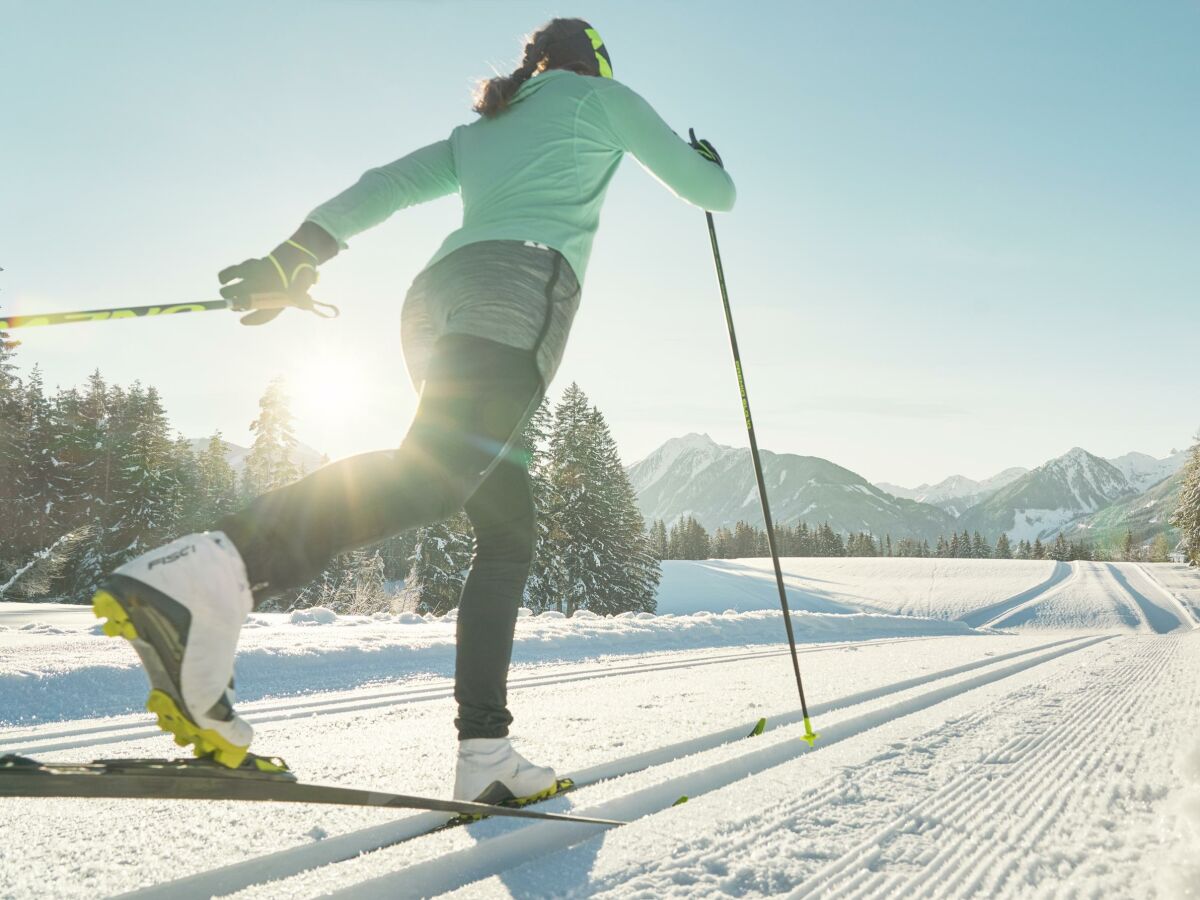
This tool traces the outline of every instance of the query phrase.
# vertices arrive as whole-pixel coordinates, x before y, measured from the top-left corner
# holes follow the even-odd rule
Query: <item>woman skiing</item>
[[[606,188],[627,151],[684,200],[712,211],[732,208],[736,191],[711,144],[682,141],[640,96],[612,79],[611,58],[595,29],[580,19],[554,19],[528,39],[518,70],[482,83],[474,109],[481,117],[442,140],[365,174],[350,188],[313,211],[293,236],[267,255],[221,271],[222,295],[247,303],[254,295],[286,293],[296,305],[307,305],[318,267],[346,247],[345,241],[401,209],[454,192],[462,193],[463,220],[413,282],[403,306],[401,338],[406,364],[420,395],[413,423],[398,450],[351,456],[261,497],[205,532],[189,535],[126,563],[104,581],[92,604],[107,633],[132,641],[152,682],[147,707],[177,742],[232,768],[243,764],[253,730],[234,710],[233,667],[239,632],[250,611],[274,593],[302,585],[319,574],[335,555],[465,510],[475,533],[475,552],[459,603],[455,691],[459,740],[454,798],[489,802],[546,795],[557,789],[555,772],[520,757],[508,740],[506,685],[514,628],[534,549],[534,512],[526,460],[516,444],[558,367],[574,315]],[[244,321],[257,325],[280,313],[276,309],[251,312]]]

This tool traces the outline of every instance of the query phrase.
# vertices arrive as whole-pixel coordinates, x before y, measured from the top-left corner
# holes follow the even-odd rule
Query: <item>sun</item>
[[[359,361],[348,355],[326,351],[306,358],[301,369],[288,375],[287,379],[296,425],[318,436],[342,430],[361,416],[366,405],[369,382]]]

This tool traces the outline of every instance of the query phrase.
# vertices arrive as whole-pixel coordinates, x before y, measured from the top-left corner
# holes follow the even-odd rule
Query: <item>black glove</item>
[[[244,325],[259,325],[271,321],[289,305],[313,311],[316,304],[307,292],[317,281],[317,266],[337,254],[337,241],[315,223],[305,222],[297,232],[264,258],[254,259],[223,269],[218,275],[221,296],[234,302],[234,309],[253,310],[241,319]]]
[[[719,154],[713,145],[708,141],[704,139],[697,139],[693,129],[689,129],[690,145],[699,153],[707,159],[724,169],[722,160]]]

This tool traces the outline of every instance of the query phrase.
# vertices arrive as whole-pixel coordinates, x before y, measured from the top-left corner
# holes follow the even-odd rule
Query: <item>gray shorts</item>
[[[418,390],[422,384],[434,344],[444,334],[464,334],[492,340],[520,349],[535,350],[543,384],[548,386],[561,361],[569,331],[580,302],[580,286],[569,263],[558,251],[531,242],[509,241],[484,241],[461,247],[418,275],[408,292],[402,311],[402,345],[409,374]]]

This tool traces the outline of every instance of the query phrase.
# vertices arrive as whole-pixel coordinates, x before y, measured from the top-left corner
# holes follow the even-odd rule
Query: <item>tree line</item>
[[[157,389],[138,383],[125,387],[109,384],[97,370],[83,386],[47,391],[38,367],[21,379],[15,364],[17,343],[0,331],[0,585],[0,599],[88,602],[101,577],[129,559],[185,533],[207,528],[261,494],[305,475],[296,462],[297,442],[285,387],[279,378],[267,385],[251,428],[253,442],[240,475],[230,465],[222,435],[216,431],[198,451],[172,428]],[[553,409],[545,401],[526,429],[523,449],[529,455],[539,515],[537,553],[525,602],[536,610],[653,611],[660,571],[644,531],[644,524],[604,417],[573,384]],[[340,612],[374,612],[395,607],[395,587],[405,578],[405,596],[418,612],[444,612],[456,604],[473,547],[469,525],[463,517],[397,536],[338,558],[315,581],[275,601],[276,608],[326,605]]]
[[[775,526],[776,544],[781,557],[888,557],[1047,560],[1069,561],[1111,559],[1164,562],[1168,560],[1171,547],[1165,535],[1159,535],[1149,549],[1134,543],[1132,532],[1128,532],[1117,550],[1101,549],[1084,540],[1069,541],[1062,533],[1050,542],[1021,540],[1014,545],[1006,534],[1000,535],[993,546],[979,531],[940,536],[933,545],[927,540],[906,537],[894,541],[889,533],[878,537],[865,532],[840,534],[828,522],[812,526],[805,522]],[[649,529],[649,541],[659,560],[725,559],[767,557],[770,553],[765,529],[740,520],[732,529],[722,525],[711,534],[693,516],[685,516],[668,529],[662,519],[653,520]]]

